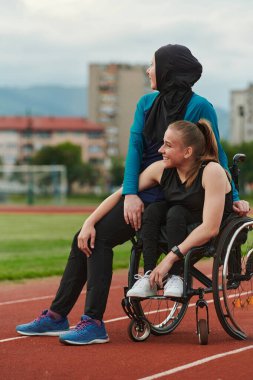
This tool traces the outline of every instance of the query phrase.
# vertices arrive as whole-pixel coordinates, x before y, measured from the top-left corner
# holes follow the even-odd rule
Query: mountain
[[[81,87],[47,86],[35,86],[27,88],[18,88],[0,87],[0,116],[15,115],[23,116],[21,115],[53,116],[76,116],[85,117],[87,114],[87,88]]]
[[[85,117],[88,113],[87,109],[88,101],[88,91],[87,87],[83,87],[45,86],[34,86],[27,88],[16,88],[0,87],[0,115],[21,115],[54,116],[74,116]],[[224,109],[219,107],[215,107],[218,117],[220,134],[222,139],[229,139],[229,112]]]

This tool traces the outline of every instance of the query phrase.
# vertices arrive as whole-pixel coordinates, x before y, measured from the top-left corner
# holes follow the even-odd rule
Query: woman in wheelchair
[[[221,223],[233,212],[233,203],[230,176],[218,162],[218,150],[216,140],[208,120],[201,119],[197,124],[182,120],[169,125],[164,136],[164,142],[159,151],[163,155],[163,160],[154,163],[142,172],[139,178],[139,191],[155,186],[160,184],[164,192],[166,203],[160,202],[149,205],[145,212],[142,229],[144,267],[145,275],[139,279],[127,293],[127,296],[142,297],[152,296],[156,294],[157,285],[162,287],[164,278],[176,261],[181,260],[190,248],[203,245],[218,234]],[[158,232],[166,215],[166,222],[168,253],[161,263],[155,268],[157,257],[156,252]],[[164,296],[181,296],[183,289],[182,278],[174,275],[169,277],[164,287]],[[122,196],[121,188],[102,203],[96,211],[97,221],[115,206]],[[198,225],[187,237],[187,227],[190,224]]]
[[[131,289],[127,292],[127,296],[140,297],[147,297],[157,295],[157,286],[164,287],[164,296],[182,297],[183,291],[183,282],[180,276],[173,274],[167,278],[165,285],[163,283],[164,278],[175,263],[183,258],[190,248],[202,245],[218,234],[221,223],[233,212],[233,201],[229,174],[224,170],[218,162],[218,151],[215,137],[208,121],[202,119],[196,124],[185,121],[178,121],[170,125],[164,135],[164,143],[159,150],[163,157],[163,161],[155,163],[145,170],[140,177],[139,185],[141,189],[160,183],[164,191],[166,202],[160,202],[149,205],[144,214],[141,235],[143,242],[144,276],[139,278]],[[160,226],[166,224],[167,246],[168,254],[155,269]],[[195,227],[189,235],[188,231],[188,225]]]

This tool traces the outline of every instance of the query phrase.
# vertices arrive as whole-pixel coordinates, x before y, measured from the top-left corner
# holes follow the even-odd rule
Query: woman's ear
[[[193,151],[192,147],[189,147],[185,148],[184,158],[188,158],[192,156],[193,152]]]

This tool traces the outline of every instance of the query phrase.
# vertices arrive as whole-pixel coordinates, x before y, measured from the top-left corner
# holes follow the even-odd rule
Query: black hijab
[[[144,130],[144,135],[147,141],[151,141],[162,142],[165,131],[169,124],[175,121],[183,119],[186,111],[187,105],[192,96],[192,91],[191,87],[198,81],[202,73],[202,66],[187,47],[178,44],[173,45],[169,44],[158,49],[155,53],[155,59],[156,77],[157,89],[160,93],[155,100],[147,115]]]

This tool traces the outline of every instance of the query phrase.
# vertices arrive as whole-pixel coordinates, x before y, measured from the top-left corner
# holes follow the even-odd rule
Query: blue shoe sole
[[[109,337],[108,337],[104,339],[95,339],[91,341],[87,342],[78,341],[80,342],[62,339],[60,337],[60,342],[66,345],[82,345],[97,344],[108,343],[109,341]]]
[[[41,333],[35,332],[25,332],[20,330],[16,330],[16,332],[22,335],[29,336],[59,336],[59,335],[69,331],[69,329],[65,329],[67,330],[53,331],[49,331]]]

